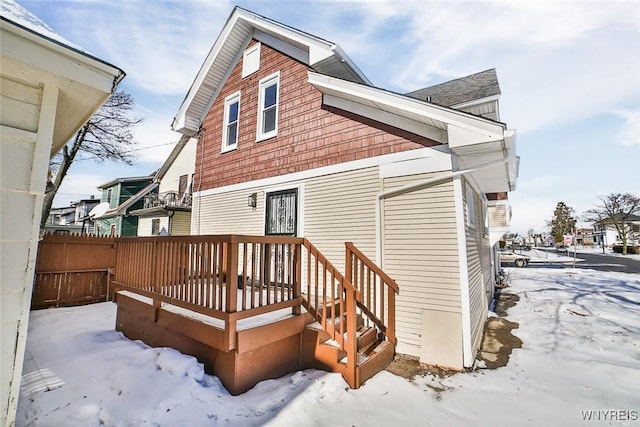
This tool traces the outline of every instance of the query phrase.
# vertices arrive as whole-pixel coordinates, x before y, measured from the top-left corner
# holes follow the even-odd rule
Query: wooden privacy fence
[[[113,295],[113,290],[110,285],[110,277],[115,267],[117,251],[114,238],[107,238],[83,235],[66,235],[46,234],[39,243],[34,282],[31,308],[36,309],[87,304],[111,299]]]

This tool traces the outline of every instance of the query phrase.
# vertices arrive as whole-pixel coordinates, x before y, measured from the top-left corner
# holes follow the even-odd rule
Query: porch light
[[[257,193],[253,193],[248,196],[248,206],[255,209],[257,206]]]

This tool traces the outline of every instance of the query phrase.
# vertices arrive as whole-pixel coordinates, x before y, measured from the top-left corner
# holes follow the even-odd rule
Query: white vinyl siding
[[[187,212],[175,211],[173,216],[171,219],[171,227],[170,234],[174,236],[185,235],[190,235],[191,212]]]
[[[375,261],[375,207],[376,197],[380,190],[380,183],[378,167],[364,169],[334,174],[307,180],[305,184],[305,235],[330,261],[335,267],[344,273],[345,242],[350,241],[369,258]]]
[[[488,206],[488,221],[489,227],[505,227],[509,225],[509,221],[507,219],[507,215],[508,207],[505,203],[500,205]]]
[[[157,216],[151,217],[139,217],[138,224],[137,235],[140,237],[144,237],[153,236],[152,231],[152,224],[153,220],[159,220],[159,232],[163,229],[168,233],[169,228],[168,225],[168,217]]]
[[[426,328],[422,325],[423,310],[430,310],[459,313],[461,309],[460,282],[454,196],[452,181],[435,185],[435,186],[384,200],[383,213],[383,269],[398,282],[401,291],[397,298],[397,334],[400,341],[418,348],[421,344],[421,335]],[[428,178],[434,174],[418,175],[384,179],[384,190],[400,187],[422,179]]]
[[[459,108],[462,111],[468,112],[476,115],[488,118],[492,120],[499,121],[498,110],[498,101],[490,101],[488,102],[471,106]]]
[[[467,263],[469,282],[469,297],[470,313],[471,335],[471,344],[472,354],[475,354],[480,345],[485,321],[488,315],[488,297],[492,292],[493,284],[493,280],[491,276],[491,251],[489,239],[483,235],[483,227],[470,227],[465,227],[467,254]],[[476,194],[471,185],[467,183],[465,195],[465,204],[469,205],[470,201],[469,198],[473,196],[475,206],[479,208],[479,195]],[[479,220],[480,210],[475,208],[476,224]]]

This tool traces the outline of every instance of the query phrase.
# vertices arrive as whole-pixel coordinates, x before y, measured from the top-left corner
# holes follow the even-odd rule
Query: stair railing
[[[357,341],[356,302],[358,298],[358,291],[307,239],[303,239],[303,245],[306,250],[306,257],[304,261],[303,276],[302,282],[306,285],[306,299],[302,300],[306,309],[346,354],[346,371],[344,376],[351,387],[356,387],[357,353]]]
[[[395,333],[395,296],[399,291],[397,283],[350,242],[346,242],[345,265],[345,272],[347,279],[357,291],[358,298],[356,302],[357,306],[379,329],[391,343],[396,344],[397,340]]]

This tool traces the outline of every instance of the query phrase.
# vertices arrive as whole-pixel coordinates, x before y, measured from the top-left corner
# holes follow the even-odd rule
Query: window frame
[[[259,81],[259,93],[258,100],[256,141],[258,142],[277,136],[278,130],[278,114],[280,99],[279,100],[280,84],[280,73],[279,71],[264,78]],[[273,109],[275,110],[275,118],[274,129],[266,132],[263,132],[265,111]],[[264,103],[266,90],[276,84],[276,95],[275,104],[268,108],[264,108]]]
[[[470,227],[475,229],[477,225],[477,221],[475,201],[475,193],[472,186],[468,182],[466,185],[466,197],[467,225]]]
[[[224,100],[224,110],[223,121],[222,144],[221,153],[232,151],[238,149],[239,131],[241,100],[241,92],[239,91],[227,96]],[[235,124],[236,128],[236,136],[234,144],[228,144],[229,127],[233,124]],[[237,117],[234,123],[229,123],[231,106],[236,103],[238,104],[237,111]]]

